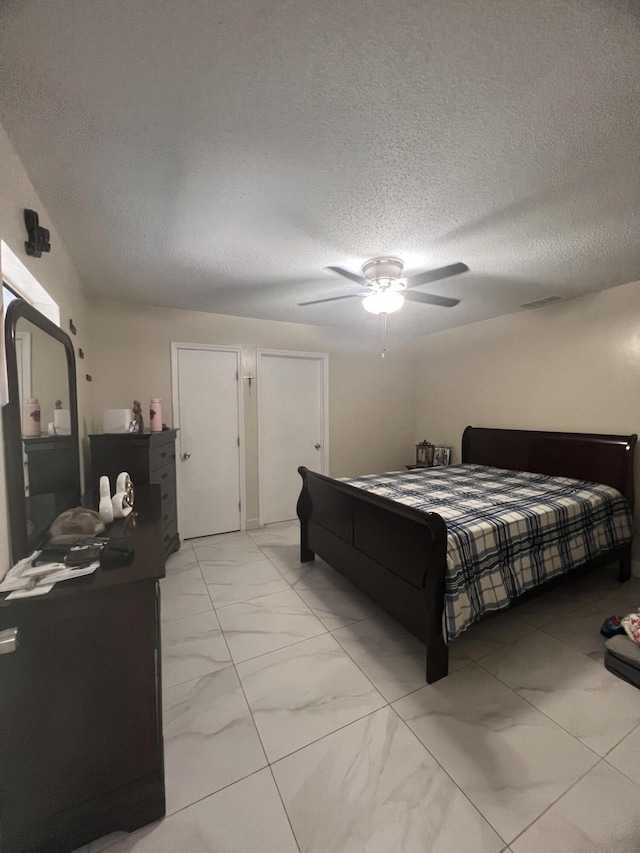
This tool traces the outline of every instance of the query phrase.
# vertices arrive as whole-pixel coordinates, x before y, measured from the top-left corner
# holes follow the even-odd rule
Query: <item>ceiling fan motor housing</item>
[[[400,290],[404,289],[404,282],[400,281],[404,264],[400,259],[391,257],[380,257],[368,261],[363,265],[362,270],[363,275],[373,288],[384,289]]]

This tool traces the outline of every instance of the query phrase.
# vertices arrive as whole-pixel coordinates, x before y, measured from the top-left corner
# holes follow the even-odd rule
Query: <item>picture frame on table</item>
[[[434,446],[433,466],[447,466],[450,464],[451,452],[451,446]]]

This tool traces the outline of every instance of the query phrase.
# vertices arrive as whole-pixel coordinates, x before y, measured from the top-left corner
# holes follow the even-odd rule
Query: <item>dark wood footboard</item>
[[[317,554],[353,583],[427,646],[426,681],[431,684],[448,674],[448,650],[443,638],[442,626],[445,588],[447,534],[445,523],[438,514],[421,512],[301,467],[303,486],[296,509],[301,525],[301,561],[310,561]]]

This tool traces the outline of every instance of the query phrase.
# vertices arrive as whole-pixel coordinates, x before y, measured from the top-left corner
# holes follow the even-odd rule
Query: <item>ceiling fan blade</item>
[[[444,307],[453,307],[459,304],[460,300],[421,292],[405,292],[403,293],[405,300]]]
[[[339,267],[330,266],[324,268],[336,274],[347,278],[355,282],[364,286],[368,286],[369,282],[365,278],[361,276]]]
[[[365,296],[367,293],[362,293],[360,294],[351,294],[340,296],[298,303],[299,306],[304,306],[317,304],[335,301],[357,297]]]
[[[463,273],[469,270],[468,266],[463,263],[456,263],[447,266],[413,275],[405,278],[407,288],[412,288],[420,285],[447,278],[459,274]]]

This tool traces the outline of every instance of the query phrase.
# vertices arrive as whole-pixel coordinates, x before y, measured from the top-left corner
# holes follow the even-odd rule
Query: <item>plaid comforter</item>
[[[470,464],[455,466],[344,478],[344,482],[423,511],[437,513],[445,520],[448,530],[448,544],[445,610],[445,637],[449,643],[485,613],[506,607],[518,595],[611,549],[632,541],[632,525],[630,509],[626,500],[617,490],[601,484]]]

